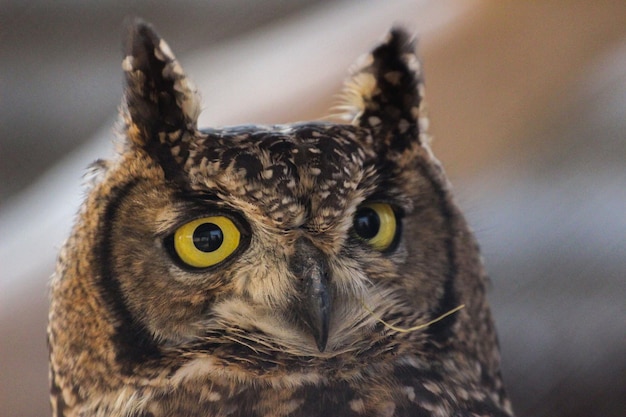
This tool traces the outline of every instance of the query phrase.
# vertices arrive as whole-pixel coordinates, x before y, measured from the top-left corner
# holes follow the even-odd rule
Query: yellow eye
[[[176,230],[174,237],[174,249],[183,262],[193,267],[200,268],[206,268],[217,264],[223,261],[239,247],[241,236],[240,232],[236,225],[229,218],[222,216],[213,216],[195,220],[185,224]]]
[[[381,251],[388,249],[394,241],[397,231],[397,223],[395,214],[392,208],[389,204],[381,203],[367,203],[360,206],[356,211],[353,222],[353,228],[356,234],[375,249]]]

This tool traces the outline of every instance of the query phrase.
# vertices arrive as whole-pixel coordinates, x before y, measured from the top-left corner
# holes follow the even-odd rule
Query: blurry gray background
[[[124,16],[141,16],[154,23],[204,94],[202,126],[250,122],[279,123],[324,117],[352,61],[373,46],[389,26],[398,22],[418,34],[425,70],[434,149],[451,177],[458,199],[477,233],[493,283],[489,294],[500,335],[505,380],[519,416],[624,416],[626,405],[626,2],[610,1],[525,2],[428,0],[346,1],[297,0],[230,1],[31,1],[3,0],[0,9],[0,416],[49,416],[45,335],[47,307],[46,286],[58,252],[82,197],[80,179],[90,160],[111,155],[116,109],[122,95],[121,29]]]

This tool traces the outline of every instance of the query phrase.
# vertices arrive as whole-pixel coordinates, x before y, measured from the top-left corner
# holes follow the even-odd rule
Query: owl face
[[[175,347],[200,340],[210,344],[245,346],[258,343],[257,350],[283,350],[297,356],[330,356],[348,351],[370,350],[372,332],[382,339],[385,335],[370,310],[379,305],[392,310],[411,309],[410,321],[418,320],[433,302],[423,298],[419,309],[415,299],[428,286],[435,292],[443,283],[445,257],[423,255],[418,242],[406,240],[402,229],[417,222],[423,226],[416,236],[424,235],[434,253],[443,248],[447,232],[443,217],[417,197],[433,196],[432,185],[422,179],[402,182],[402,170],[376,155],[370,131],[358,127],[312,123],[289,127],[246,127],[192,133],[184,161],[156,168],[156,178],[125,173],[118,204],[113,203],[107,258],[101,262],[111,267],[107,274],[127,300],[125,306],[136,327],[144,329],[148,337]],[[409,255],[421,259],[419,264],[411,263],[416,280],[400,286]],[[127,160],[133,167],[143,157],[136,155]],[[376,317],[390,314],[386,310],[375,312]],[[221,334],[232,327],[234,333]]]
[[[350,124],[319,123],[199,129],[196,124],[200,106],[196,91],[167,45],[146,23],[136,23],[129,33],[123,65],[127,81],[122,112],[126,138],[118,159],[102,164],[71,236],[62,253],[53,283],[49,332],[54,409],[59,416],[71,410],[92,410],[93,415],[161,415],[199,401],[201,410],[221,410],[225,416],[233,405],[267,398],[286,400],[285,388],[301,392],[301,411],[348,406],[347,398],[363,391],[364,404],[380,407],[397,398],[392,389],[425,380],[440,372],[455,373],[445,389],[474,387],[479,397],[485,385],[497,404],[506,401],[499,381],[497,347],[483,292],[483,275],[476,244],[450,197],[442,169],[429,150],[423,113],[421,77],[413,46],[402,31],[395,31],[365,59],[348,83],[345,95],[351,107]],[[410,396],[397,400],[408,411]],[[328,392],[340,389],[342,393],[331,401]],[[391,389],[384,396],[380,383]],[[215,403],[226,395],[231,402]]]

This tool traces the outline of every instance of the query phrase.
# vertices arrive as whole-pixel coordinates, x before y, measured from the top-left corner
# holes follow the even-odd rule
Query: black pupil
[[[193,242],[197,249],[204,252],[212,252],[218,249],[222,244],[224,238],[222,230],[216,225],[212,223],[205,223],[200,225],[194,230],[193,237]]]
[[[354,224],[353,226],[356,233],[361,237],[365,239],[370,239],[377,235],[379,231],[380,227],[380,219],[377,213],[373,209],[368,207],[358,209],[354,219]]]

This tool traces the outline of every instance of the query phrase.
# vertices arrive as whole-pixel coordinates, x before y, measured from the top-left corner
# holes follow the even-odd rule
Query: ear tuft
[[[347,105],[342,107],[351,111],[352,124],[373,130],[379,146],[383,144],[398,151],[406,149],[413,143],[423,144],[426,140],[426,120],[423,107],[423,88],[420,64],[415,52],[415,43],[403,29],[395,28],[389,32],[384,42],[359,61],[357,69],[346,83],[344,94]]]
[[[126,81],[124,110],[129,137],[136,145],[145,146],[154,141],[173,142],[179,139],[184,131],[195,131],[200,108],[200,100],[193,83],[189,80],[167,44],[154,30],[150,25],[140,19],[134,19],[126,23],[127,28],[124,46],[125,57],[122,63]]]

